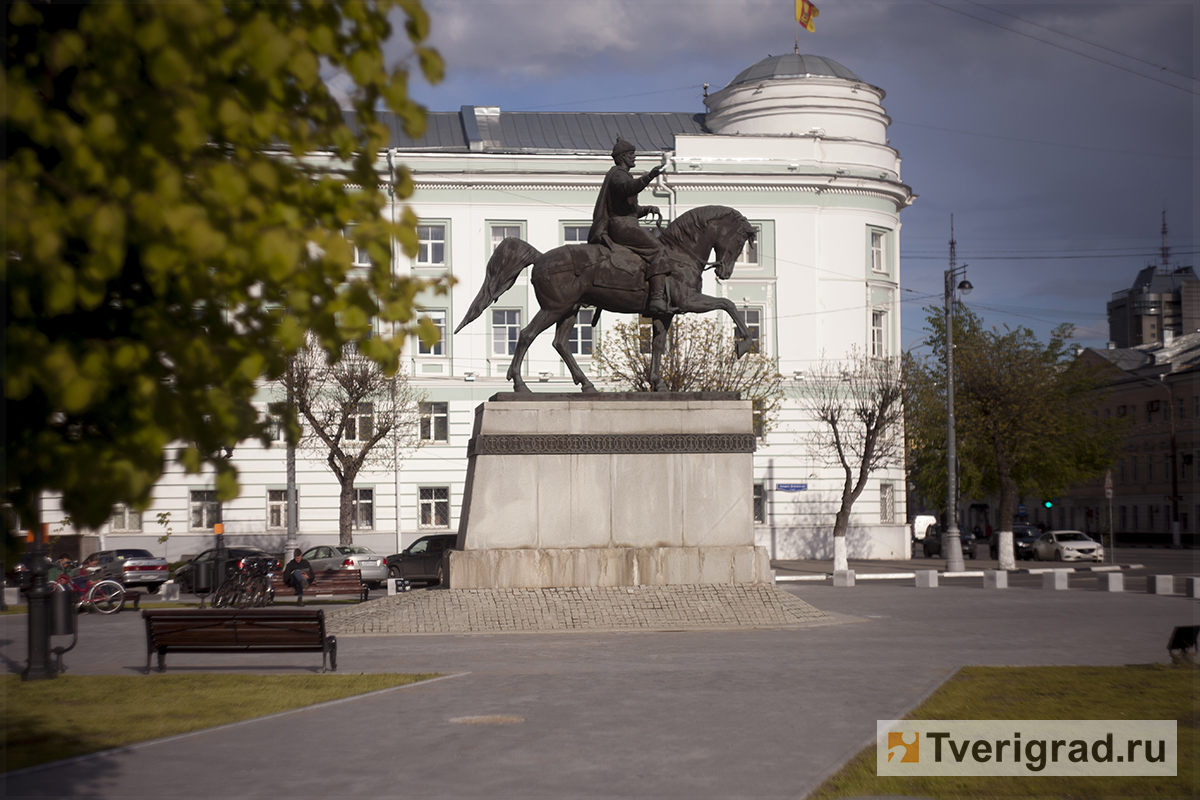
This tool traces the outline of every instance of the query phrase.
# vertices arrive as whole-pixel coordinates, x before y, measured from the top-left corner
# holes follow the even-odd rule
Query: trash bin
[[[212,592],[214,588],[214,563],[210,561],[203,561],[195,564],[195,574],[193,582],[193,589],[195,594],[206,594]]]
[[[50,636],[75,635],[78,615],[74,601],[73,593],[69,591],[53,591],[48,598],[49,606]]]

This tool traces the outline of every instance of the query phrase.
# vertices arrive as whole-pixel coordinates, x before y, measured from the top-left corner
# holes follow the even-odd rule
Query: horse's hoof
[[[750,339],[745,338],[737,339],[736,348],[736,354],[738,359],[739,359],[749,353],[752,347],[752,343]]]
[[[599,391],[595,388],[593,384],[589,383],[582,384],[581,391],[582,393],[587,394],[599,393]]]

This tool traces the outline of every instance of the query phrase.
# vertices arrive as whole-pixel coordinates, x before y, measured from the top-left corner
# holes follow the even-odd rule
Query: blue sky
[[[703,111],[703,83],[715,91],[760,58],[792,51],[798,33],[800,52],[831,57],[887,93],[884,105],[891,118],[890,141],[903,158],[902,177],[919,196],[900,216],[904,347],[921,346],[925,306],[941,303],[943,270],[947,267],[950,214],[954,214],[958,256],[975,288],[966,302],[991,325],[1028,326],[1042,336],[1061,321],[1075,324],[1080,344],[1101,347],[1107,339],[1105,305],[1112,293],[1128,287],[1139,269],[1159,261],[1161,214],[1166,209],[1173,266],[1196,266],[1200,204],[1198,124],[1200,120],[1200,14],[1193,2],[1063,2],[1017,3],[933,0],[867,2],[824,0],[814,34],[797,29],[790,0],[425,0],[433,22],[433,42],[447,62],[447,80],[435,87],[415,81],[412,93],[432,110],[456,110],[464,104],[495,105],[509,111]],[[393,57],[403,57],[405,44],[397,38]]]

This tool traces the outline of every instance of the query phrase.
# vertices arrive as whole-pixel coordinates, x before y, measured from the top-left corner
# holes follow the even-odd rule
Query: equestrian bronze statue
[[[557,325],[553,344],[584,393],[597,391],[573,358],[568,345],[578,312],[584,305],[619,313],[639,314],[652,317],[654,329],[650,381],[657,392],[666,389],[659,370],[668,330],[675,314],[725,310],[736,325],[736,351],[739,358],[750,350],[752,334],[732,300],[702,294],[702,275],[709,255],[715,251],[715,271],[720,280],[728,279],[746,242],[754,239],[757,230],[736,210],[721,206],[705,206],[686,212],[665,228],[658,241],[671,268],[664,281],[666,311],[662,313],[648,311],[649,289],[642,258],[620,245],[589,244],[560,246],[543,254],[519,238],[505,238],[497,247],[489,261],[485,281],[455,333],[463,329],[514,284],[523,269],[532,265],[531,283],[541,309],[521,332],[507,374],[517,392],[530,391],[521,376],[523,358],[535,337],[552,325]]]

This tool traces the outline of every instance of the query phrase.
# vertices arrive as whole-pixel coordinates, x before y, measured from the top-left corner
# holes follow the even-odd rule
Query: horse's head
[[[701,264],[706,261],[709,253],[715,251],[717,263],[716,272],[721,281],[729,278],[746,242],[754,239],[758,231],[741,214],[732,208],[721,206],[704,206],[684,213],[668,227],[661,239],[665,246],[681,250],[688,253]]]
[[[718,262],[716,273],[719,279],[726,280],[731,276],[735,265],[747,242],[753,242],[757,235],[757,229],[743,216],[735,210],[727,228],[714,244]]]

